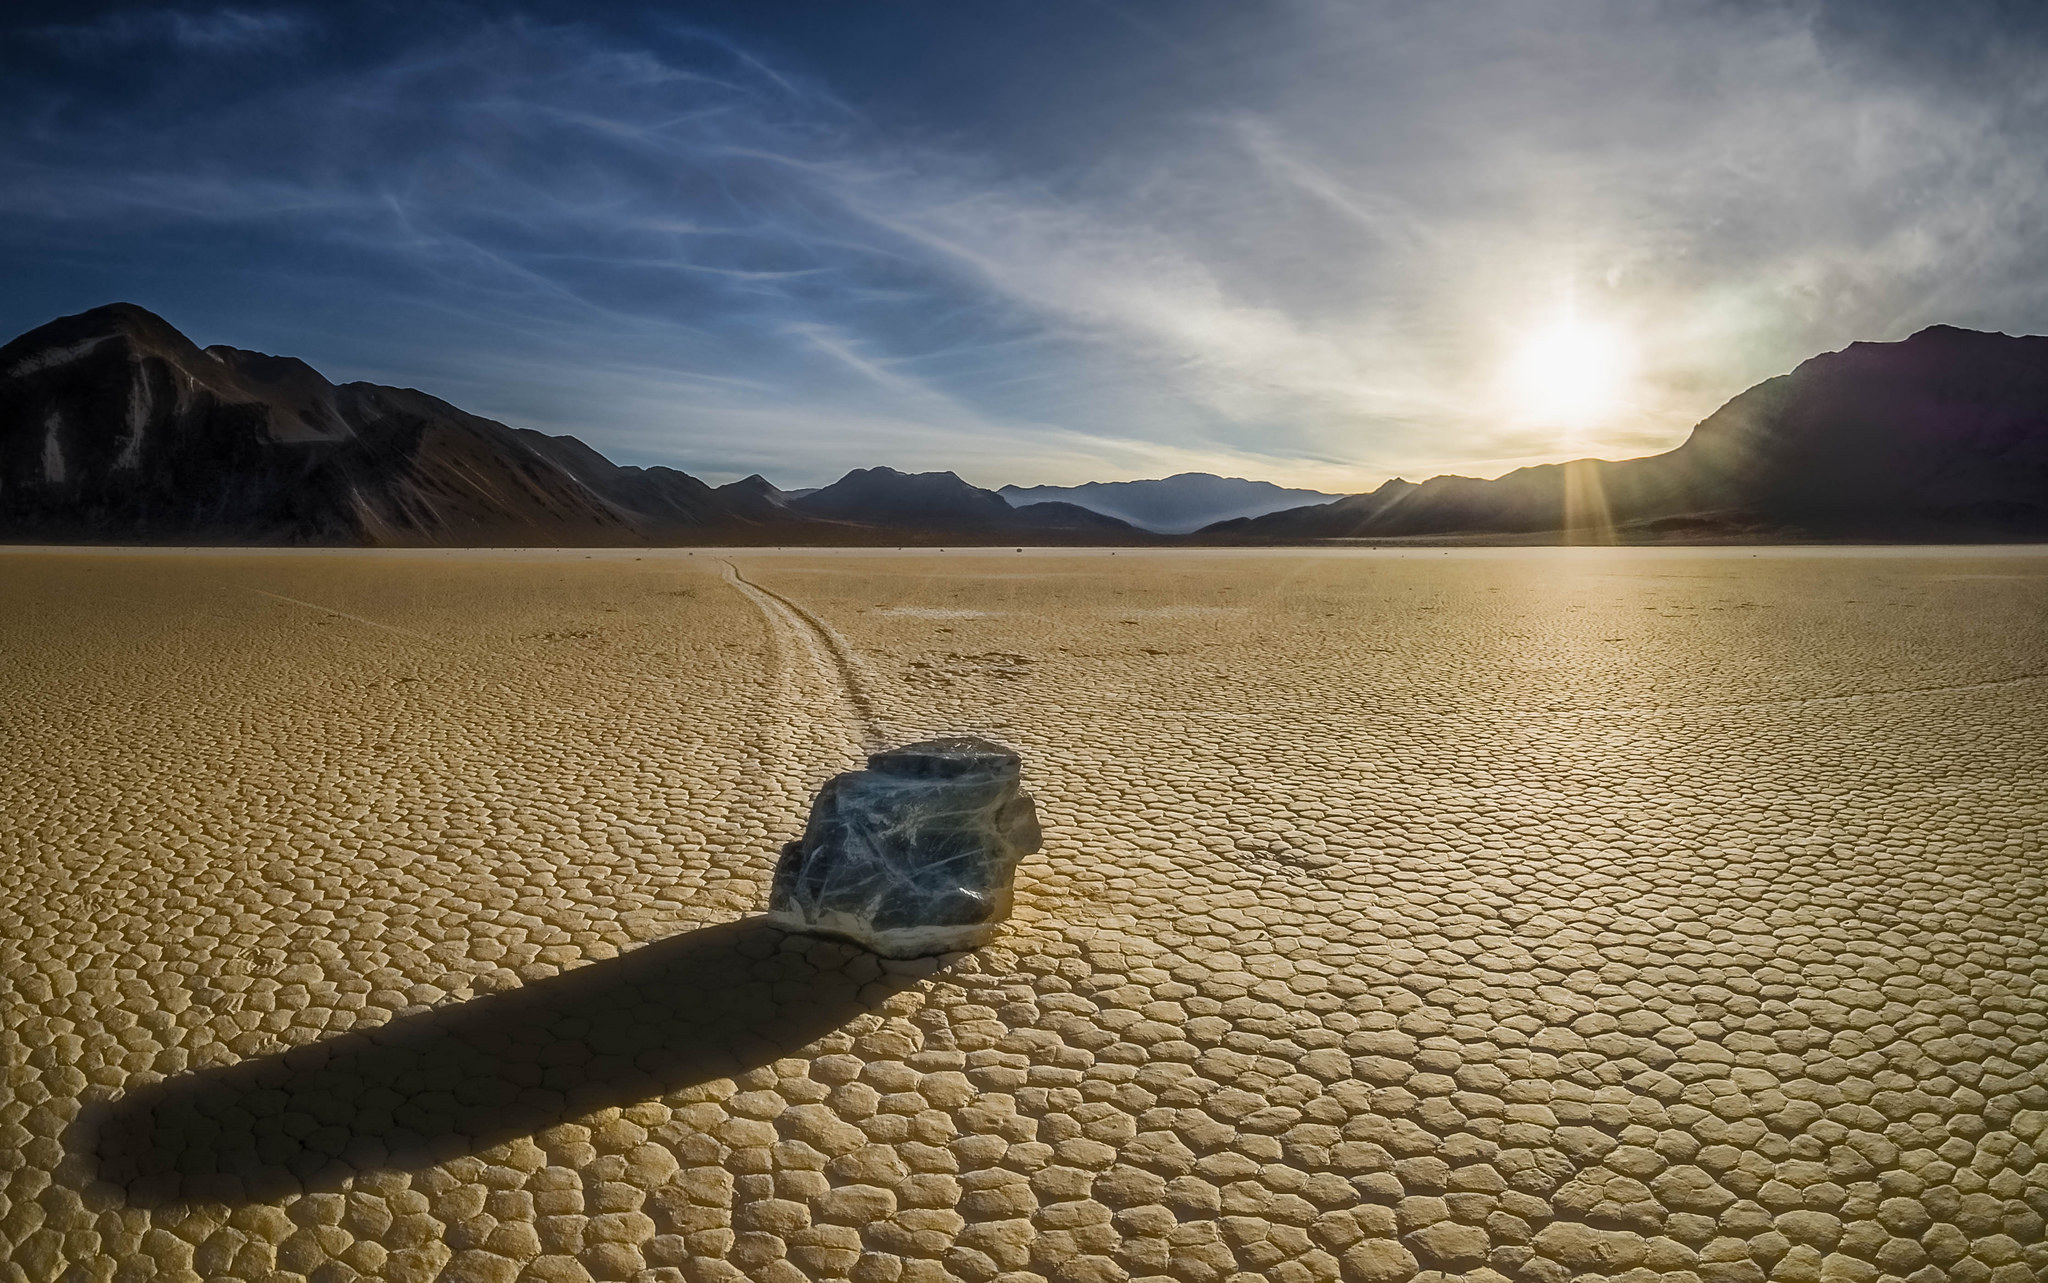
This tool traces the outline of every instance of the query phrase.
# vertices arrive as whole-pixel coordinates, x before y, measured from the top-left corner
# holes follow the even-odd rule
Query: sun
[[[1527,334],[1512,361],[1508,383],[1517,409],[1528,418],[1542,423],[1581,428],[1605,418],[1617,407],[1628,371],[1629,353],[1625,339],[1617,330],[1564,315]]]

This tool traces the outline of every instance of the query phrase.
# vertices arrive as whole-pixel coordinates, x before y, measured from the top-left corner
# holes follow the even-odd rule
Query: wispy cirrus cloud
[[[295,43],[307,35],[313,24],[303,15],[288,11],[226,7],[210,9],[121,10],[84,22],[45,25],[36,32],[41,38],[73,52],[88,55],[111,48],[145,45],[167,45],[182,51],[205,53],[236,53],[273,49]]]
[[[1992,73],[1942,77],[1872,59],[1870,40],[1841,37],[1819,9],[1544,1],[1471,7],[1281,4],[1254,48],[1140,133],[1111,117],[1085,165],[983,147],[942,129],[905,130],[726,33],[671,28],[636,43],[588,26],[508,20],[232,97],[78,113],[0,143],[0,251],[89,265],[96,278],[140,280],[201,338],[297,350],[342,373],[423,385],[488,414],[584,437],[623,457],[801,484],[870,463],[965,468],[985,482],[1065,481],[1199,467],[1351,489],[1383,478],[1667,447],[1724,398],[1816,351],[1942,322],[2048,329],[2048,261],[2031,231],[2048,211],[2037,137],[2045,107],[2036,65],[2015,54]],[[1571,433],[1524,420],[1502,378],[1520,339],[1567,303],[1628,333],[1635,353],[1628,395],[1612,413]],[[1163,57],[1190,59],[1196,33],[1176,32]],[[190,40],[159,14],[150,40]]]

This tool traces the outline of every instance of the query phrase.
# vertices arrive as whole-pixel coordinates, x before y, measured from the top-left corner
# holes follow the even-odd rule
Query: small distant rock
[[[1021,787],[1021,761],[1017,753],[979,737],[951,737],[920,742],[869,756],[867,770],[844,773],[826,782],[813,801],[804,837],[785,846],[773,879],[768,917],[788,929],[847,938],[885,957],[910,958],[973,948],[985,943],[1011,911],[1014,871],[1022,856],[1039,848],[1041,837],[1033,800]]]

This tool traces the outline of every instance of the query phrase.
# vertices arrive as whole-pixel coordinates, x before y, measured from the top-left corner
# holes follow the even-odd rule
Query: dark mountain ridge
[[[1415,485],[1395,480],[1366,495],[1206,527],[1204,538],[1263,540],[1555,534],[1580,540],[1737,537],[1955,541],[2048,538],[2048,337],[2018,337],[1935,326],[1896,343],[1859,343],[1803,363],[1736,396],[1696,427],[1686,442],[1665,454],[1621,461],[1587,460],[1519,469],[1491,481],[1446,475]]]
[[[659,476],[614,468],[576,440],[514,430],[414,390],[359,383],[335,385],[301,361],[226,347],[200,349],[160,318],[133,305],[116,304],[52,322],[0,348],[0,531],[12,537],[169,542],[400,544],[633,542],[652,524],[638,506],[710,515],[701,484],[678,473]]]
[[[1343,496],[1296,488],[1285,488],[1270,482],[1190,471],[1159,479],[1114,482],[1090,482],[1075,486],[1002,487],[999,493],[1012,504],[1068,502],[1158,533],[1185,534],[1222,520],[1257,516],[1294,507],[1337,500]]]
[[[0,539],[137,543],[429,545],[623,545],[669,543],[867,543],[977,540],[1100,541],[1143,537],[1121,522],[1059,504],[1014,508],[946,473],[912,477],[886,469],[866,470],[797,502],[757,476],[716,489],[675,468],[618,466],[577,438],[511,428],[415,390],[361,383],[333,384],[303,361],[227,347],[200,348],[159,317],[132,304],[114,304],[51,322],[0,347]],[[927,512],[919,505],[932,477],[946,477],[948,501]]]
[[[950,474],[859,468],[823,489],[783,493],[759,475],[716,488],[674,468],[618,466],[578,439],[507,427],[419,391],[362,383],[334,384],[301,360],[222,346],[201,349],[150,311],[117,303],[51,322],[0,347],[0,540],[65,542],[395,545],[474,545],[1144,543],[1162,539],[1086,505],[1058,502],[1018,505]],[[1861,343],[1812,359],[1729,400],[1672,452],[1624,461],[1585,460],[1516,470],[1494,480],[1447,476],[1204,527],[1195,538],[1211,543],[1410,538],[1540,541],[1837,539],[1950,541],[2048,538],[2048,340],[1935,326],[1898,343]],[[1189,473],[1147,486],[1186,481],[1194,495],[1220,479]]]
[[[913,529],[977,531],[1059,530],[1121,535],[1134,533],[1128,523],[1071,503],[1043,502],[1014,506],[997,492],[972,486],[950,471],[907,474],[885,467],[853,470],[835,483],[787,501],[791,508],[819,516],[848,519],[862,513],[861,519]]]

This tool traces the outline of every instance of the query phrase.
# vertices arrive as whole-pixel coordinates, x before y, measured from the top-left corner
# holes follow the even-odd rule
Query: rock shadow
[[[504,992],[397,1017],[386,1024],[228,1066],[186,1073],[87,1108],[69,1130],[65,1148],[137,1206],[272,1201],[298,1192],[335,1189],[355,1174],[383,1169],[419,1169],[533,1133],[605,1107],[634,1103],[771,1062],[834,1030],[876,1004],[862,999],[863,984],[880,981],[893,992],[917,982],[881,970],[873,956],[851,945],[785,932],[758,917],[674,936]]]

